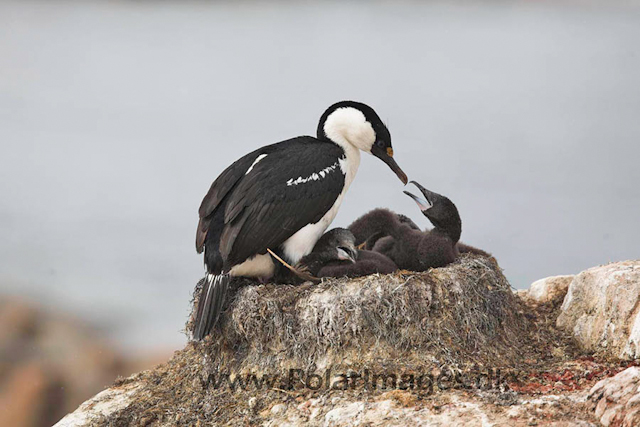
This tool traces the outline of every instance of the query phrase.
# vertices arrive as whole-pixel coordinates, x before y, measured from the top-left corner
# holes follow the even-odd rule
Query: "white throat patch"
[[[369,153],[375,141],[376,136],[371,124],[366,119],[363,113],[358,109],[351,107],[343,107],[335,110],[328,116],[324,124],[324,132],[330,140],[339,145],[346,151],[350,146]]]

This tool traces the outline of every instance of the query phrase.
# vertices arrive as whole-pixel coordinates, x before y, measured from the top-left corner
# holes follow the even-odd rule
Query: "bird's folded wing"
[[[246,175],[241,178],[226,204],[225,217],[225,228],[221,237],[220,250],[222,255],[231,265],[243,261],[253,255],[266,252],[267,248],[275,249],[304,226],[318,222],[333,205],[344,187],[344,175],[339,166],[338,160],[343,154],[342,149],[330,143],[306,143],[290,145],[285,152],[275,152],[265,157]]]
[[[208,192],[202,201],[199,210],[199,222],[196,237],[196,248],[199,254],[202,252],[204,243],[209,227],[210,217],[224,199],[245,175],[260,155],[277,150],[282,143],[262,147],[242,157],[225,169],[212,184]]]

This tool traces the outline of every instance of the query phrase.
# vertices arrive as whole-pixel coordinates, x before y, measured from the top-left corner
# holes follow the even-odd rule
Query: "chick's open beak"
[[[418,205],[421,211],[425,211],[431,208],[433,205],[431,198],[432,193],[414,181],[411,181],[410,184],[414,184],[420,190],[424,197],[424,199],[413,194],[405,190],[403,192],[414,200]]]
[[[386,149],[381,148],[376,145],[374,145],[371,150],[372,154],[380,159],[390,167],[390,168],[406,186],[408,180],[407,176],[398,165],[393,158],[393,151],[391,147],[389,147]]]

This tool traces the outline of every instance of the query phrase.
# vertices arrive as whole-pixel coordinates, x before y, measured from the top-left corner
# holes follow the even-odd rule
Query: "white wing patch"
[[[349,165],[347,159],[345,158],[341,158],[338,160],[342,173],[346,175]]]
[[[262,154],[258,156],[251,165],[246,172],[245,175],[249,174],[256,164],[267,156],[267,154]]]
[[[287,182],[287,186],[296,185],[306,183],[310,181],[317,181],[324,178],[330,173],[336,170],[339,165],[343,174],[345,174],[345,170],[343,166],[343,162],[345,162],[347,158],[341,158],[332,165],[327,167],[316,173],[316,172],[305,178],[301,177],[301,176],[296,179],[291,178]]]

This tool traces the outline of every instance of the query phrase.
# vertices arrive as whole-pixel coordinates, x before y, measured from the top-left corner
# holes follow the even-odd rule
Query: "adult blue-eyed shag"
[[[199,341],[211,331],[219,316],[231,276],[257,277],[266,280],[274,274],[274,262],[267,249],[272,250],[293,265],[310,252],[334,218],[350,185],[355,177],[360,161],[360,150],[372,154],[387,164],[406,185],[407,177],[394,160],[390,133],[374,110],[365,104],[345,100],[329,107],[320,118],[316,137],[302,136],[259,148],[236,161],[219,175],[204,198],[200,207],[196,239],[196,250],[203,253],[207,273],[197,307],[193,337]]]

